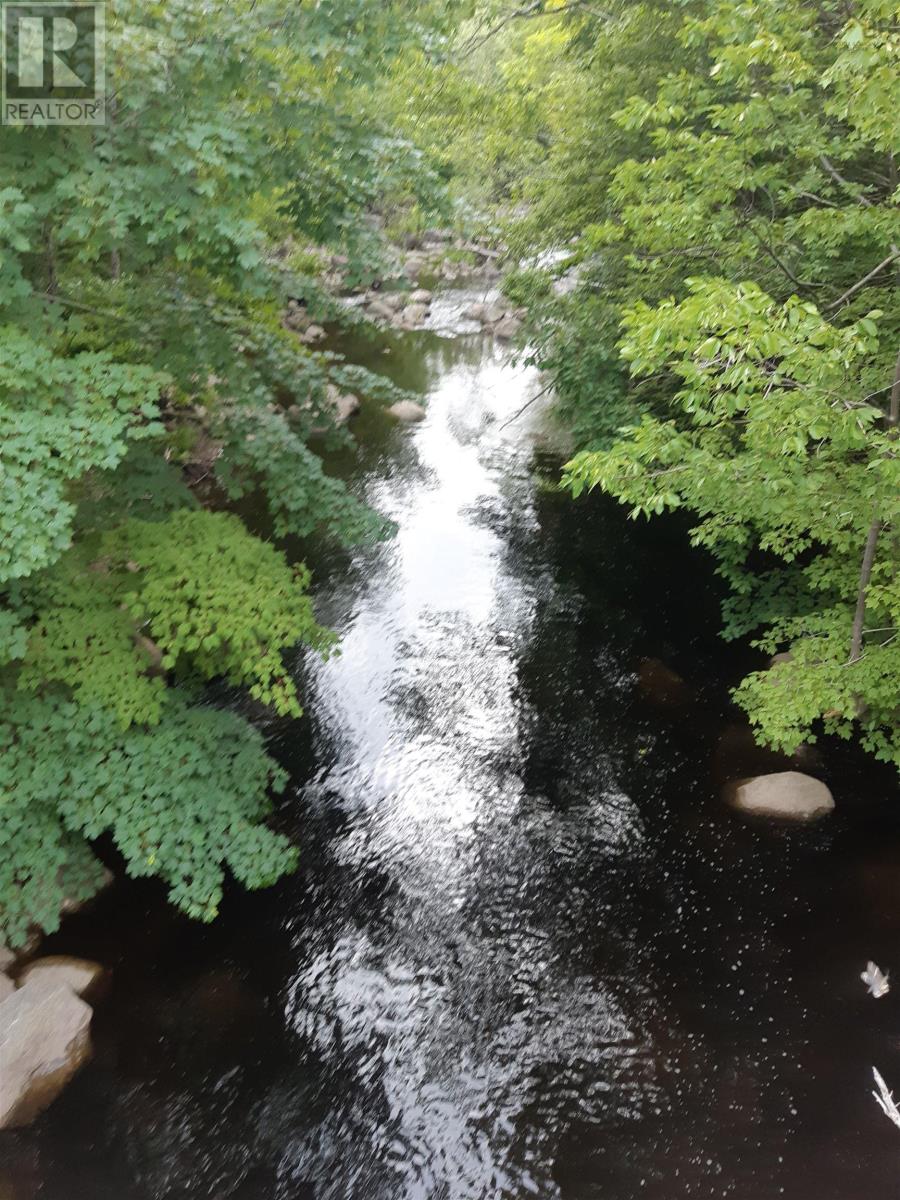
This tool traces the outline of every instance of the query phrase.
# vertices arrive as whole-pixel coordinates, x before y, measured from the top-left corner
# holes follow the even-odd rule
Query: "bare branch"
[[[820,288],[824,284],[800,280],[778,256],[769,244],[754,227],[748,218],[743,224],[754,237],[765,252],[779,268],[798,288]]]
[[[575,11],[585,11],[607,20],[611,20],[611,14],[594,8],[588,0],[571,0],[560,8],[549,9],[545,7],[545,0],[535,0],[532,4],[510,12],[503,17],[480,38],[476,40],[477,34],[464,45],[460,53],[463,58],[472,54],[507,26],[517,20],[528,20],[546,16],[557,17]]]
[[[827,312],[839,307],[873,278],[900,256],[900,249],[894,247],[891,254],[848,289],[835,301],[827,307]]]
[[[874,207],[873,203],[864,195],[856,190],[853,184],[841,175],[825,155],[821,155],[820,160],[822,164],[833,179],[854,195],[857,200],[866,207]]]
[[[121,315],[109,311],[99,310],[64,297],[49,293],[35,293],[39,298],[51,303],[57,304],[94,315],[103,317],[114,320],[121,320]]]
[[[900,1129],[900,1111],[884,1080],[877,1069],[873,1067],[873,1074],[878,1090],[872,1093],[883,1113]]]

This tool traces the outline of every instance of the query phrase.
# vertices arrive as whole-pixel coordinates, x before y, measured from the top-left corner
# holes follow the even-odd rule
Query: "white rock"
[[[432,293],[426,289],[421,288],[414,291],[410,296],[410,300],[413,304],[430,305],[433,298]]]
[[[91,1054],[90,1027],[92,1012],[89,1006],[67,987],[46,988],[36,984],[25,984],[0,1004],[0,1129],[20,1127],[27,1124],[48,1107]]]
[[[494,331],[495,336],[503,340],[510,340],[517,336],[521,329],[522,323],[518,319],[513,316],[508,316],[503,319],[495,326]]]
[[[51,989],[61,986],[70,988],[76,995],[84,997],[99,987],[106,974],[105,968],[96,962],[68,956],[49,956],[31,961],[18,976],[19,987],[28,985]]]
[[[387,411],[398,420],[408,423],[413,423],[418,422],[424,419],[426,415],[426,410],[421,406],[411,401],[399,401],[392,405]]]
[[[817,819],[830,813],[835,806],[831,792],[823,782],[799,772],[787,771],[753,777],[740,781],[729,788],[731,803],[739,811],[754,815],[776,817],[789,820],[806,821]]]

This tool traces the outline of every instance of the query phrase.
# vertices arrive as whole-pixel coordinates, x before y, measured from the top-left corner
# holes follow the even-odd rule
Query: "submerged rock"
[[[29,1123],[47,1108],[91,1055],[90,1024],[93,1010],[67,986],[46,987],[36,982],[27,982],[0,1004],[0,1129],[20,1127]]]
[[[820,780],[796,771],[786,771],[738,781],[728,787],[727,796],[733,806],[739,811],[753,815],[772,817],[788,820],[807,821],[818,819],[832,812],[835,806],[831,791]]]
[[[424,419],[426,415],[426,410],[421,406],[411,401],[399,401],[388,408],[387,412],[398,420],[407,423],[413,423],[418,422]]]
[[[650,657],[642,660],[638,672],[638,688],[646,699],[657,706],[667,708],[679,708],[688,703],[692,698],[691,690],[680,675],[657,658]]]
[[[50,989],[62,986],[70,988],[75,994],[83,998],[95,996],[105,982],[107,975],[105,968],[96,962],[79,958],[64,956],[49,956],[32,961],[24,968],[19,976],[18,981],[20,987],[30,985]]]

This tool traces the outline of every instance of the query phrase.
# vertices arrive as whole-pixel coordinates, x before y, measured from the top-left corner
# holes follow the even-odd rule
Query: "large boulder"
[[[31,961],[21,972],[18,977],[19,986],[39,986],[45,989],[53,989],[61,986],[70,988],[75,994],[83,998],[94,998],[102,988],[107,976],[105,968],[96,962],[79,958],[64,956],[48,956]]]
[[[738,811],[756,816],[769,817],[795,821],[809,821],[818,819],[831,813],[835,806],[831,791],[820,780],[796,771],[784,771],[741,780],[731,785],[727,790],[728,799]]]
[[[481,322],[485,321],[485,316],[488,306],[484,303],[477,302],[468,306],[462,314],[465,319]]]
[[[91,1055],[90,1025],[92,1009],[68,987],[46,988],[36,983],[26,983],[0,1004],[0,1129],[20,1127],[29,1123],[47,1108]]]
[[[388,413],[398,420],[407,423],[413,423],[418,422],[424,419],[426,415],[426,410],[421,406],[411,401],[398,401],[387,409]]]

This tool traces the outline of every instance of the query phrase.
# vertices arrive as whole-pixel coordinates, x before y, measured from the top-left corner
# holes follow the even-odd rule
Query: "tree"
[[[0,815],[0,934],[21,942],[30,924],[53,929],[64,897],[88,895],[99,877],[89,842],[110,833],[132,874],[159,874],[176,904],[203,920],[216,914],[226,868],[249,887],[269,883],[293,863],[296,851],[260,822],[284,778],[247,722],[204,704],[204,681],[223,676],[287,717],[302,711],[282,653],[300,641],[325,654],[335,639],[314,620],[307,573],[221,508],[252,489],[267,498],[276,537],[321,531],[344,542],[385,536],[386,524],[326,473],[312,438],[340,442],[327,389],[348,380],[379,398],[395,394],[390,383],[305,347],[281,320],[288,297],[301,297],[320,320],[341,315],[318,282],[308,244],[343,251],[359,273],[377,267],[380,247],[365,214],[375,198],[393,188],[418,186],[415,149],[381,124],[376,93],[382,73],[403,44],[437,37],[442,20],[422,5],[345,0],[325,6],[279,0],[143,3],[121,0],[109,12],[109,123],[101,128],[1,129],[0,149],[9,183],[0,190],[0,666],[3,805]]]
[[[900,144],[897,6],[877,0],[809,5],[795,0],[694,0],[678,6],[623,2],[544,16],[556,33],[529,40],[550,95],[555,77],[578,101],[535,115],[549,143],[542,163],[525,169],[516,197],[530,208],[510,225],[511,242],[521,254],[555,246],[566,252],[545,277],[513,280],[530,306],[533,359],[552,374],[561,417],[574,431],[581,447],[564,479],[575,493],[598,485],[628,504],[636,516],[681,507],[697,515],[694,539],[714,552],[733,593],[725,612],[726,636],[754,635],[760,648],[790,652],[791,660],[747,678],[736,693],[765,741],[788,750],[824,731],[849,736],[854,730],[877,757],[900,763],[898,668],[897,431],[898,276],[896,147]],[[578,282],[566,295],[548,285],[567,271]]]

